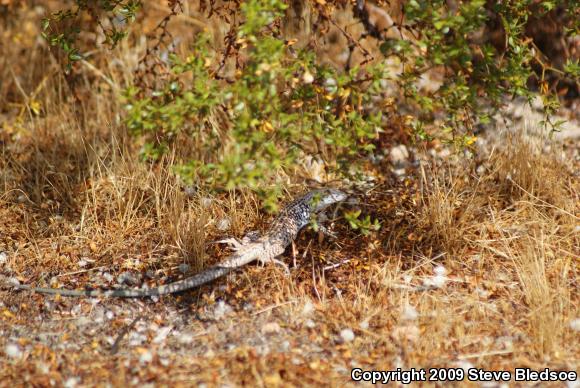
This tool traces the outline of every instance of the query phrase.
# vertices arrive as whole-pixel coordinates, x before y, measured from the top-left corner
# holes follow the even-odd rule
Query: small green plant
[[[422,139],[431,137],[425,132],[423,123],[430,118],[434,112],[445,112],[442,129],[451,136],[446,139],[462,147],[471,145],[475,139],[470,135],[474,122],[487,123],[491,114],[501,106],[505,96],[522,96],[531,101],[535,95],[529,87],[534,74],[533,65],[539,65],[542,70],[538,84],[544,105],[545,119],[544,124],[555,130],[559,126],[549,118],[559,107],[558,100],[549,92],[545,78],[547,73],[555,74],[562,78],[577,79],[577,67],[570,60],[562,70],[556,69],[543,62],[538,48],[526,33],[526,27],[532,14],[536,15],[550,11],[558,7],[563,7],[569,15],[570,28],[566,31],[571,35],[577,35],[580,7],[577,2],[564,1],[549,1],[533,2],[529,0],[498,2],[491,4],[483,0],[460,1],[452,4],[443,0],[411,0],[404,4],[405,27],[413,32],[415,39],[388,40],[382,43],[381,50],[385,56],[395,55],[401,58],[405,66],[400,82],[405,98],[420,107],[421,115],[417,115],[414,127],[421,130],[416,134]],[[428,70],[440,67],[444,75],[442,84],[434,93],[424,93],[417,89],[417,82]],[[501,27],[505,33],[505,43],[500,52],[484,35],[491,15],[501,21]]]
[[[66,70],[70,70],[73,63],[82,59],[83,55],[77,45],[78,34],[81,30],[81,25],[87,25],[81,20],[86,13],[96,22],[105,36],[105,42],[113,49],[127,34],[126,27],[128,23],[135,20],[136,14],[143,4],[140,0],[101,0],[96,4],[83,0],[74,0],[74,8],[59,11],[42,20],[42,36],[53,46],[59,47],[64,53],[66,57]]]
[[[360,218],[361,214],[361,210],[354,210],[352,211],[348,211],[343,214],[345,218],[353,230],[358,230],[362,235],[366,236],[370,234],[371,232],[375,232],[379,230],[381,226],[378,219],[371,220],[370,215],[366,215],[364,218]]]

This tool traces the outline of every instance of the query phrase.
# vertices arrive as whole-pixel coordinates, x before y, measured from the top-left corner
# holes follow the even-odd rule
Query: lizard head
[[[335,203],[345,200],[348,196],[346,193],[337,189],[329,188],[324,189],[316,190],[310,193],[310,199],[309,197],[311,207],[314,212],[318,212],[323,210],[327,207]]]

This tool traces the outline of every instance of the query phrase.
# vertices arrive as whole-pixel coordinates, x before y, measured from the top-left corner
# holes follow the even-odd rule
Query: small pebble
[[[232,311],[232,308],[226,303],[222,300],[221,300],[216,303],[213,313],[215,319],[219,320]]]
[[[114,279],[113,275],[109,274],[111,273],[106,272],[102,274],[103,278],[108,282],[112,282]]]
[[[270,322],[263,325],[262,329],[262,333],[265,334],[272,334],[277,333],[281,330],[280,325],[276,322]]]
[[[342,342],[347,343],[352,341],[355,339],[355,335],[354,332],[350,329],[344,329],[340,331],[340,336],[342,340]]]
[[[220,231],[226,231],[230,228],[231,222],[229,218],[228,217],[224,217],[217,221],[216,228]]]
[[[314,81],[314,77],[308,70],[306,71],[305,71],[302,78],[303,78],[303,82],[306,84],[310,84]]]
[[[8,256],[6,252],[0,252],[0,264],[3,264],[7,262],[8,258]]]
[[[287,341],[283,341],[280,346],[280,349],[285,352],[289,350],[290,350],[290,342],[286,340]]]
[[[205,197],[201,199],[201,203],[202,207],[207,208],[209,208],[211,205],[213,201],[211,198],[210,198]]]
[[[313,303],[309,300],[304,304],[302,311],[302,314],[305,315],[309,315],[314,311],[314,307]]]
[[[570,322],[570,328],[575,331],[580,331],[580,318],[576,318]]]
[[[78,384],[80,382],[80,378],[78,377],[69,377],[64,383],[64,387],[67,388],[75,388]]]
[[[139,361],[144,364],[146,363],[150,363],[153,359],[153,354],[149,351],[144,351],[140,356]]]
[[[20,358],[22,355],[22,351],[18,345],[13,343],[6,345],[5,352],[8,357],[15,358]]]
[[[187,333],[181,333],[177,338],[178,341],[183,344],[191,344],[193,341],[193,337],[191,334]]]
[[[157,334],[155,338],[153,339],[153,343],[160,343],[164,342],[169,334],[172,330],[173,328],[170,326],[166,326],[159,329]]]
[[[398,146],[396,146],[391,148],[389,154],[390,159],[393,164],[399,167],[406,163],[409,157],[409,152],[406,146],[402,144]]]
[[[419,314],[418,313],[416,309],[412,306],[407,304],[403,309],[402,314],[401,316],[403,320],[409,321],[413,321],[417,319]]]
[[[197,192],[196,188],[193,186],[186,186],[184,189],[184,194],[185,192],[186,196],[190,197],[190,198],[195,196]]]
[[[444,276],[440,275],[437,275],[432,278],[432,285],[438,288],[442,288],[446,283],[447,282],[447,278]]]
[[[439,276],[443,276],[446,275],[447,271],[445,267],[441,265],[439,265],[434,268],[434,273]]]

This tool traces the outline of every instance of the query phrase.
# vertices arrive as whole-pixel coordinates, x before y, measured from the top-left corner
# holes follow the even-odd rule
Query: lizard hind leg
[[[336,239],[337,237],[337,235],[333,232],[323,225],[318,225],[318,230],[323,234],[331,238]]]
[[[277,265],[279,265],[284,271],[286,275],[286,276],[290,276],[290,271],[288,265],[282,261],[274,258],[268,257],[266,258],[258,258],[258,262],[263,266],[267,263],[271,263]]]

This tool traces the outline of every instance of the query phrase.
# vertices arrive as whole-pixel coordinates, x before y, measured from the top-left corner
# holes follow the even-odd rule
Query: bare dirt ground
[[[4,289],[0,291],[0,386],[126,386],[255,385],[259,386],[352,385],[350,369],[385,370],[438,367],[513,371],[515,367],[579,371],[580,305],[578,277],[580,269],[580,143],[577,122],[571,121],[567,130],[553,140],[535,132],[537,119],[516,103],[503,116],[510,120],[508,131],[491,125],[480,136],[470,155],[457,154],[437,143],[422,149],[387,142],[384,157],[368,160],[368,183],[351,189],[354,200],[328,215],[336,238],[323,237],[310,230],[302,231],[294,249],[289,249],[282,259],[292,264],[289,278],[276,267],[251,265],[196,291],[152,300],[83,299],[46,296]],[[121,105],[110,93],[130,75],[122,70],[139,56],[125,46],[118,49],[116,62],[99,53],[99,73],[87,66],[80,81],[93,85],[85,95],[72,96],[37,32],[39,9],[30,8],[21,13],[21,22],[2,29],[2,45],[0,96],[0,280],[71,288],[155,285],[178,279],[224,258],[229,252],[211,241],[267,226],[267,220],[251,193],[215,195],[187,192],[171,171],[172,158],[155,167],[140,162],[127,149],[120,119]],[[358,209],[381,223],[381,229],[366,236],[350,228],[341,215],[343,209]],[[304,190],[305,184],[287,185],[288,198]],[[550,384],[511,382],[510,386],[546,386]],[[483,385],[465,379],[456,385]]]

